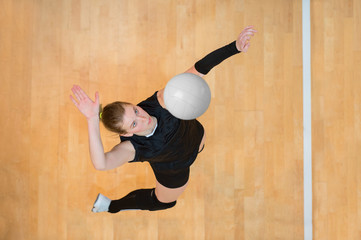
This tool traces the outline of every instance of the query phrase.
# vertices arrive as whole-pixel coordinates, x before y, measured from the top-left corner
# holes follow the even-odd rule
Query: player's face
[[[123,136],[132,136],[133,134],[140,135],[145,135],[149,134],[152,130],[154,126],[154,121],[152,117],[140,107],[139,106],[131,105],[127,105],[125,108],[125,113],[123,119],[123,127],[127,132],[128,133]]]

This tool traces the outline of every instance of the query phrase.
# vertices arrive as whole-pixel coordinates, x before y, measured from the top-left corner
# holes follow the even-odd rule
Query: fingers
[[[74,99],[72,95],[70,95],[70,98],[72,102],[73,102],[76,107],[78,107],[78,102]]]
[[[253,26],[247,26],[239,35],[237,41],[240,49],[239,50],[243,52],[247,52],[248,49],[250,45],[249,40],[250,42],[251,36],[252,38],[257,31],[256,31]]]
[[[86,93],[79,87],[81,86],[77,86],[78,91],[80,96],[82,100],[86,99],[90,99]]]
[[[75,85],[74,85],[72,89],[72,91],[78,101],[90,100],[90,99],[87,95],[80,87],[81,86]]]
[[[250,36],[243,36],[245,37],[241,37],[240,42],[242,47],[243,47],[249,42],[250,38]]]
[[[95,102],[98,106],[99,104],[100,101],[99,100],[99,94],[97,91],[95,94]]]
[[[239,38],[241,48],[243,49],[243,53],[244,51],[245,46],[249,43],[249,41],[251,38],[251,36],[247,35],[243,35],[245,36],[240,36],[240,40]]]
[[[75,97],[75,98],[72,96],[70,96],[70,98],[76,106],[78,106],[83,102],[93,102],[88,96],[81,88],[81,87],[77,85],[73,85],[72,89],[71,89]],[[99,94],[97,91],[95,94],[95,101],[98,105],[99,103]]]
[[[250,45],[249,41],[247,44],[246,42],[246,44],[243,48],[243,52],[247,52]]]
[[[247,35],[243,36],[241,36],[240,41],[242,42],[249,41],[251,38],[251,36]]]
[[[254,34],[258,31],[251,29],[247,29],[249,30],[245,30],[240,33],[239,38],[250,36],[254,36]]]
[[[76,88],[75,87],[74,85],[72,89],[71,89],[73,93],[74,94],[78,101],[80,101],[80,97],[79,96]],[[71,94],[70,97],[70,98],[74,104],[74,105],[78,107],[79,104],[78,103]]]
[[[239,38],[242,42],[243,38],[248,38],[248,41],[252,35],[253,37],[256,32],[257,32],[254,28],[253,30],[253,26],[248,26],[250,27],[247,27],[240,33]]]
[[[247,26],[245,29],[250,29],[255,27],[252,25]]]
[[[79,101],[83,100],[83,98],[81,94],[80,93],[79,88],[81,87],[74,85],[72,89],[71,89],[77,100]]]
[[[246,52],[247,52],[250,45],[250,43],[249,42],[245,42],[240,44],[242,45],[240,46],[242,50],[241,51],[245,53]]]
[[[241,32],[245,32],[249,31],[255,33],[258,31],[254,29],[253,30],[254,26],[248,26]]]
[[[75,92],[79,98],[81,100],[83,100],[89,97],[85,94],[85,92],[80,88],[81,87],[76,85],[72,88],[74,88]]]

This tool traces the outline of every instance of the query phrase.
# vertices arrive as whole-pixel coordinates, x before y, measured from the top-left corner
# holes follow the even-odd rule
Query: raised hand
[[[79,110],[88,120],[94,118],[99,118],[99,94],[97,91],[95,94],[95,101],[92,101],[82,89],[78,85],[74,85],[72,89],[73,95],[74,93],[75,98],[71,95],[70,94],[70,98],[74,104]]]
[[[254,34],[254,33],[258,32],[254,29],[253,30],[253,26],[248,26],[241,32],[236,41],[236,46],[238,50],[239,51],[243,52],[247,52],[248,49],[250,45],[250,43],[249,41]]]

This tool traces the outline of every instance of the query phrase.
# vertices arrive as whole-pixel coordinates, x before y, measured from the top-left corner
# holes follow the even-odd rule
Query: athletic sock
[[[120,199],[111,201],[108,212],[112,213],[116,213],[120,211],[129,210],[145,210],[154,211],[166,209],[175,206],[176,201],[169,203],[163,203],[158,200],[155,194],[154,188],[152,189],[139,189],[132,192]]]

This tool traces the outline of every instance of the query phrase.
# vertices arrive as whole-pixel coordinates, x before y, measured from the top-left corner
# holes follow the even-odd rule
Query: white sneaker
[[[110,199],[103,195],[99,193],[93,207],[92,212],[96,212],[94,213],[101,212],[108,212],[111,201]]]

